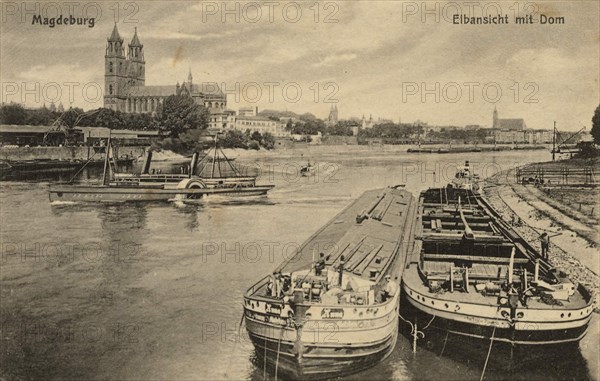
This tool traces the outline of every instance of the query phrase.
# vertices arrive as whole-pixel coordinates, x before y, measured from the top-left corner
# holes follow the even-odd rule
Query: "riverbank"
[[[521,235],[535,246],[539,246],[538,238],[541,232],[546,232],[551,236],[550,261],[555,267],[568,273],[574,281],[585,285],[594,291],[596,308],[598,313],[598,307],[600,287],[600,258],[598,254],[598,223],[589,225],[565,214],[564,209],[569,208],[568,201],[577,196],[571,196],[567,191],[566,196],[561,203],[563,208],[556,208],[551,204],[536,196],[536,191],[531,191],[528,186],[517,184],[515,180],[514,170],[507,170],[485,179],[484,194],[505,220],[510,222]]]
[[[0,160],[11,161],[48,160],[86,160],[90,158],[100,159],[104,158],[105,147],[96,147],[78,146],[76,147],[0,147]],[[144,155],[146,146],[118,146],[118,157],[124,157],[137,158]]]

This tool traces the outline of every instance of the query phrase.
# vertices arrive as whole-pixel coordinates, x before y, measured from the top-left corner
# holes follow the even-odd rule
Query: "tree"
[[[208,127],[209,117],[209,112],[205,107],[198,104],[191,97],[182,95],[173,95],[166,98],[160,109],[156,120],[158,128],[168,132],[170,137],[177,137],[182,133],[191,129],[198,129],[203,130]]]
[[[0,123],[6,124],[25,125],[27,118],[27,113],[25,109],[21,105],[12,103],[5,105],[0,106]]]
[[[328,128],[327,131],[329,135],[353,136],[352,127],[358,126],[358,123],[353,121],[348,121],[344,120],[336,123],[335,125]]]
[[[125,128],[125,120],[126,116],[121,112],[106,108],[98,108],[100,109],[93,110],[87,113],[87,115],[83,116],[78,124],[79,126],[100,127],[104,127],[114,129],[121,129]]]
[[[600,144],[600,104],[596,109],[592,118],[592,123],[591,134],[596,144]]]
[[[221,147],[226,148],[248,148],[245,142],[246,138],[245,134],[241,131],[237,130],[229,130],[219,141]]]
[[[274,136],[271,133],[267,132],[262,135],[262,139],[260,142],[263,147],[268,150],[273,149],[275,146],[275,140]]]
[[[71,129],[75,127],[77,123],[80,116],[84,113],[83,109],[79,108],[71,108],[65,112],[61,115],[61,124],[67,128],[67,129]]]
[[[308,120],[303,123],[299,123],[293,126],[291,131],[293,134],[306,135],[315,135],[319,132],[323,133],[326,128],[325,124],[322,120],[318,119]]]

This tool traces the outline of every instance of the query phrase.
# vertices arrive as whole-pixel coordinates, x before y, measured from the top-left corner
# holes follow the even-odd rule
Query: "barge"
[[[415,242],[404,272],[402,283],[403,295],[412,307],[409,320],[429,321],[432,328],[446,335],[456,335],[485,342],[505,344],[513,348],[548,348],[578,343],[585,336],[593,311],[593,300],[591,291],[581,284],[574,284],[565,273],[554,268],[538,251],[499,216],[486,199],[468,187],[449,187],[428,189],[420,194]]]
[[[255,348],[257,363],[279,376],[296,379],[317,379],[337,377],[360,371],[375,365],[391,353],[397,341],[400,293],[399,285],[415,221],[416,203],[412,194],[399,187],[366,192],[307,240],[292,258],[282,264],[270,275],[265,277],[248,289],[244,296],[244,317],[247,331]]]

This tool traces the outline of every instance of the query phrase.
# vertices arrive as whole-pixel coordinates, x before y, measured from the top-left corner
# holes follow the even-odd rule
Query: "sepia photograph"
[[[600,381],[600,4],[597,0],[489,1],[316,0],[282,1],[127,0],[23,1],[0,0],[0,381],[59,380],[243,380],[248,381],[307,380],[394,381],[439,380]]]

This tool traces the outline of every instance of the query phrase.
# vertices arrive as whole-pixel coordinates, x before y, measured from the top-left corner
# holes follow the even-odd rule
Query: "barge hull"
[[[297,345],[289,341],[281,342],[268,340],[250,333],[250,337],[256,349],[258,364],[262,366],[266,365],[273,374],[294,379],[313,380],[346,376],[359,372],[385,359],[393,350],[396,343],[398,322],[395,321],[396,328],[393,333],[382,342],[373,344],[343,349],[339,347],[323,347],[315,346],[308,349],[309,354],[299,356],[296,351]],[[276,355],[279,347],[279,359]]]
[[[494,343],[500,345],[511,346],[547,348],[553,346],[561,346],[571,344],[576,345],[586,334],[589,321],[592,316],[585,316],[582,323],[570,328],[556,329],[551,322],[544,323],[546,330],[540,323],[524,322],[520,325],[525,327],[529,326],[529,329],[518,329],[504,321],[498,320],[490,320],[485,324],[473,324],[446,318],[437,313],[425,312],[426,308],[407,296],[404,289],[402,302],[406,311],[402,314],[410,321],[418,320],[424,322],[432,321],[429,330],[437,330],[442,340],[447,332],[451,336],[460,336],[470,339],[477,339],[488,343],[493,335]]]

